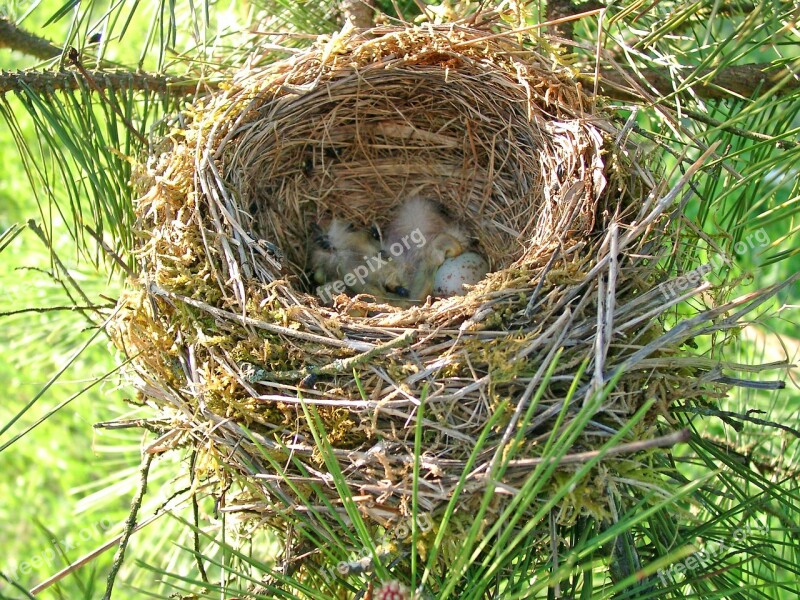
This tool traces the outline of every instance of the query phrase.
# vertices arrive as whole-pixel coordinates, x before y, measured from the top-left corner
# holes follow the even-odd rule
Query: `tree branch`
[[[175,96],[195,95],[199,89],[212,90],[218,88],[218,82],[204,80],[201,85],[197,80],[183,79],[177,77],[120,70],[116,71],[100,70],[88,70],[86,71],[100,88],[114,90],[131,90],[166,93]],[[10,92],[32,91],[37,94],[48,93],[55,91],[75,90],[87,84],[79,72],[68,70],[48,70],[46,71],[36,71],[0,72],[0,95]]]
[[[62,53],[62,49],[48,41],[36,35],[22,29],[6,17],[0,17],[0,48],[7,48],[44,60],[50,59],[58,56]]]
[[[547,21],[557,21],[564,18],[578,15],[582,13],[604,8],[606,6],[596,0],[590,0],[577,4],[573,4],[572,0],[548,0],[546,10],[546,17]],[[552,25],[552,33],[569,40],[573,40],[573,31],[575,23],[572,19]]]
[[[768,64],[747,64],[730,66],[722,69],[706,69],[699,72],[690,85],[696,94],[704,99],[730,99],[736,96],[750,98],[757,90],[768,91],[791,74],[787,68],[780,69]],[[630,87],[629,78],[640,79],[638,75],[632,72],[627,75],[616,70],[602,68],[600,78],[600,87],[601,93],[620,100],[641,101],[641,95]],[[668,69],[642,69],[641,74],[645,81],[662,95],[669,95],[675,92],[675,82]],[[771,91],[776,95],[786,95],[800,89],[800,79],[792,77],[780,89]],[[584,79],[594,82],[594,75],[582,75]]]
[[[122,112],[119,107],[109,102],[106,96],[103,88],[98,85],[92,74],[88,72],[82,64],[78,51],[71,47],[68,52],[68,57],[71,64],[78,70],[92,90],[96,92],[104,103],[110,106],[127,128],[129,132],[141,142],[146,145],[147,141],[146,137],[134,127],[130,120]]]
[[[345,22],[350,21],[355,27],[365,29],[373,26],[375,14],[374,0],[341,0],[339,7],[340,11]]]

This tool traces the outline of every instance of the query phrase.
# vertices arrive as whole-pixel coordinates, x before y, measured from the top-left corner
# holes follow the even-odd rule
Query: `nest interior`
[[[590,393],[620,370],[620,379],[573,444],[574,451],[595,449],[621,429],[647,398],[657,400],[652,411],[630,434],[638,440],[656,435],[655,419],[674,399],[721,392],[711,384],[680,383],[683,366],[669,358],[684,338],[664,337],[659,318],[674,302],[664,296],[657,259],[670,247],[661,225],[666,207],[650,172],[638,163],[636,152],[584,94],[569,72],[518,43],[517,38],[463,26],[346,31],[278,64],[241,72],[225,90],[197,102],[178,128],[137,171],[140,275],[132,281],[113,326],[114,341],[132,360],[143,396],[169,418],[185,442],[252,482],[242,503],[268,517],[323,495],[340,507],[303,407],[313,407],[365,518],[381,525],[409,514],[412,489],[415,431],[421,403],[423,452],[418,493],[419,509],[434,514],[448,502],[486,424],[496,418],[479,459],[485,467],[521,426],[525,429],[514,455],[522,459],[539,457],[558,417],[563,432]],[[334,215],[362,225],[385,224],[405,197],[418,192],[437,199],[452,218],[464,224],[490,262],[493,271],[469,293],[405,309],[377,306],[366,299],[341,296],[327,307],[314,296],[307,280],[310,224]],[[646,456],[617,456],[560,504],[560,520],[568,522],[584,512],[606,517],[605,496],[611,479],[633,481]],[[502,481],[513,489],[531,473],[524,462],[505,470]],[[465,510],[484,493],[480,478],[459,493]],[[558,353],[549,382],[525,419],[520,420]],[[292,476],[305,484],[289,486]]]
[[[542,80],[540,95],[570,93],[572,97],[548,105],[533,103],[532,92],[494,69],[491,63],[435,48],[413,59],[368,63],[318,81],[311,92],[261,101],[233,131],[234,150],[226,148],[227,168],[233,188],[241,191],[256,234],[281,248],[286,266],[302,274],[306,268],[309,224],[333,215],[361,225],[385,225],[400,201],[413,192],[435,199],[471,232],[495,269],[504,268],[558,237],[592,231],[596,194],[603,189],[603,165],[597,152],[603,145],[595,130],[578,122],[574,115],[558,107],[575,105],[579,96],[573,87],[563,91],[559,80]],[[572,201],[571,194],[585,201]]]

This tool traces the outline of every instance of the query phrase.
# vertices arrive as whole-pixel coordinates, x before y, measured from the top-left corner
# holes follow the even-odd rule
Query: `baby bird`
[[[375,232],[357,229],[350,223],[334,218],[324,229],[315,224],[312,227],[314,246],[311,259],[315,282],[320,286],[316,291],[324,301],[329,302],[334,295],[348,291],[354,294],[369,294],[378,299],[394,303],[408,297],[408,291],[402,283],[402,274],[397,264],[393,264],[382,250],[380,242]]]
[[[425,300],[433,291],[437,271],[445,260],[459,255],[466,250],[469,242],[466,232],[444,216],[434,203],[418,196],[413,196],[405,202],[387,229],[384,241],[384,249],[389,250],[394,261],[402,266],[402,279],[408,283],[408,298],[413,301],[420,302]]]

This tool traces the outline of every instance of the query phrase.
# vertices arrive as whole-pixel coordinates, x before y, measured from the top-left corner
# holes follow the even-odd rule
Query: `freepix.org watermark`
[[[393,260],[411,249],[412,245],[417,249],[422,247],[428,242],[421,230],[417,228],[375,256],[363,256],[364,263],[357,266],[351,271],[343,275],[341,279],[330,282],[316,288],[316,295],[325,303],[330,303],[334,296],[344,293],[346,289],[354,287],[358,284],[363,285],[370,275],[383,268]]]
[[[43,567],[52,565],[58,557],[70,553],[91,540],[103,535],[113,524],[109,521],[104,519],[92,526],[88,526],[75,533],[71,533],[61,539],[51,539],[52,544],[40,552],[17,564],[8,566],[9,570],[6,574],[13,581],[19,580],[20,576],[28,575],[34,571]]]
[[[716,254],[711,257],[710,261],[691,271],[669,283],[664,292],[667,297],[674,298],[699,285],[701,281],[711,272],[718,269],[722,266],[731,263],[730,258],[722,254]],[[732,249],[735,255],[739,256],[768,245],[771,241],[765,229],[761,229],[751,233],[745,238],[735,243]]]
[[[769,526],[758,524],[752,525],[748,524],[735,529],[727,540],[721,540],[715,545],[706,545],[696,552],[664,569],[658,569],[657,574],[664,588],[669,585],[668,574],[673,581],[680,574],[694,571],[698,569],[705,569],[724,554],[728,550],[742,545],[752,534],[764,534],[769,533]]]

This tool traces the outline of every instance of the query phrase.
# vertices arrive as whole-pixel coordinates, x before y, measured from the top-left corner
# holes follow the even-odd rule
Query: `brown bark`
[[[692,78],[691,87],[699,97],[706,99],[729,99],[737,96],[749,98],[757,92],[764,93],[770,90],[780,82],[787,79],[780,89],[770,92],[776,95],[785,95],[800,88],[800,78],[791,76],[790,70],[783,68],[776,68],[767,64],[747,64],[729,66],[715,71],[705,69]],[[605,95],[624,100],[642,101],[642,96],[633,91],[622,72],[609,69],[602,69],[600,77],[600,91]],[[659,95],[666,96],[675,92],[676,83],[667,69],[643,69],[641,74],[647,83],[658,91]],[[630,77],[638,80],[638,75],[631,73]],[[708,78],[713,72],[713,78]],[[586,76],[588,80],[593,76]]]
[[[130,89],[144,91],[153,91],[180,96],[192,95],[201,90],[215,89],[218,85],[212,81],[199,84],[195,81],[174,77],[124,71],[88,70],[94,82],[102,89],[115,90]],[[76,90],[87,82],[79,72],[70,70],[54,70],[13,72],[0,71],[0,95],[10,92],[29,89],[35,93],[40,94],[62,90]]]
[[[47,40],[21,29],[14,23],[5,17],[0,17],[0,48],[7,48],[44,60],[50,59],[59,56],[63,50]]]
[[[339,7],[345,21],[349,21],[357,28],[365,29],[374,26],[375,9],[373,0],[342,0]]]
[[[583,3],[575,4],[570,0],[550,0],[547,2],[546,15],[547,21],[555,21],[597,9],[604,8],[605,5],[595,0],[589,0]],[[569,20],[552,26],[552,34],[571,40],[573,36],[574,21]]]

